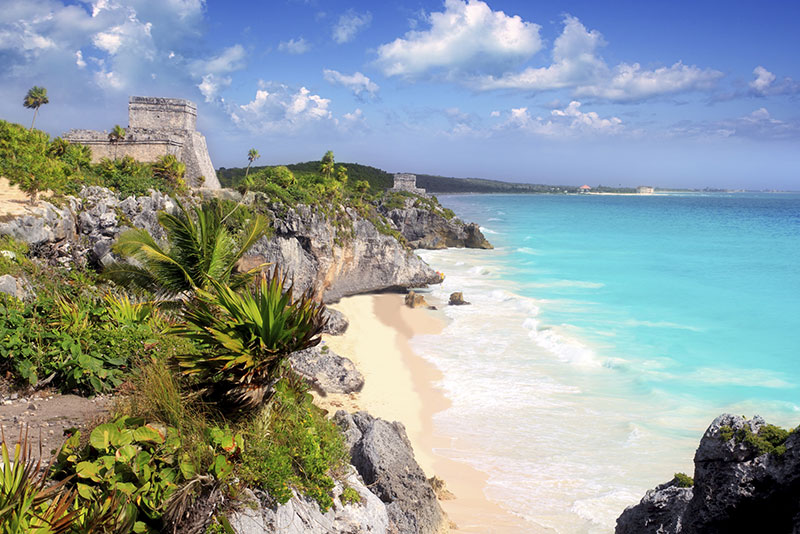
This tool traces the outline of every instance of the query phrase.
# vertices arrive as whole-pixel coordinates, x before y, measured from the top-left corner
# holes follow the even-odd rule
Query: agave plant
[[[183,298],[200,289],[209,288],[209,280],[216,280],[236,288],[250,281],[259,268],[243,273],[234,273],[235,265],[245,252],[262,236],[268,225],[267,219],[260,215],[256,215],[237,238],[226,228],[220,204],[205,203],[188,211],[179,201],[180,212],[176,215],[160,212],[157,219],[167,233],[168,245],[163,247],[144,229],[131,229],[122,234],[114,246],[114,251],[124,256],[134,258],[140,265],[125,263],[115,263],[106,268],[104,275],[122,286],[150,291],[162,299]]]
[[[210,279],[211,291],[201,291],[199,299],[184,311],[185,324],[176,328],[176,333],[189,337],[206,349],[202,354],[189,354],[178,357],[178,362],[183,374],[197,377],[207,396],[236,408],[254,409],[271,398],[273,387],[282,375],[286,358],[290,353],[317,345],[325,323],[324,304],[314,299],[311,291],[306,291],[298,299],[293,298],[293,287],[286,288],[286,278],[275,269],[269,276],[263,273],[260,282],[252,292],[240,294],[224,284]]]
[[[38,534],[64,534],[69,532],[78,513],[72,509],[76,493],[63,491],[67,480],[48,486],[46,477],[42,470],[41,459],[34,461],[31,457],[31,451],[26,428],[24,435],[21,428],[19,441],[15,446],[13,460],[11,459],[4,435],[0,447],[2,458],[2,473],[0,473],[0,533],[5,534],[33,533]]]

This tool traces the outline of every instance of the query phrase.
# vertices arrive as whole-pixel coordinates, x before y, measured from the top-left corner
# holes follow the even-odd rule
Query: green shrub
[[[362,498],[358,491],[353,488],[348,486],[349,487],[345,487],[340,497],[340,501],[341,501],[343,505],[352,504],[357,504],[361,502]]]
[[[12,185],[16,185],[24,192],[29,195],[32,203],[36,201],[38,194],[43,191],[50,189],[60,192],[66,183],[65,165],[58,159],[50,155],[50,142],[49,137],[46,133],[39,130],[29,130],[19,125],[0,120],[0,175],[5,176]]]
[[[186,336],[204,349],[205,353],[181,355],[177,358],[184,375],[196,377],[209,398],[217,402],[225,400],[228,409],[256,408],[268,400],[273,386],[283,373],[285,360],[290,353],[317,345],[325,320],[323,315],[324,305],[314,300],[310,290],[294,299],[292,287],[286,287],[286,278],[276,270],[268,277],[264,274],[253,292],[237,293],[228,286],[211,279],[211,291],[198,291],[198,298],[186,308],[183,315],[186,323],[173,330],[176,334]]]
[[[333,504],[331,493],[334,484],[330,474],[343,466],[347,455],[341,434],[336,426],[324,417],[324,412],[316,407],[301,380],[285,378],[278,383],[271,405],[248,423],[243,431],[247,447],[242,456],[242,463],[237,474],[243,482],[264,489],[278,502],[283,503],[291,499],[291,489],[294,488],[317,501],[324,512]]]
[[[694,486],[694,482],[693,478],[681,472],[679,472],[674,474],[674,479],[678,487],[684,488],[688,488]]]
[[[75,475],[74,485],[80,501],[89,503],[115,495],[122,495],[127,503],[123,506],[125,514],[134,523],[133,532],[159,532],[165,503],[183,478],[181,456],[181,439],[176,429],[156,424],[146,424],[144,419],[124,417],[95,427],[90,433],[88,443],[81,447],[81,432],[76,432],[66,441],[59,454],[54,470],[54,477],[64,479]]]
[[[734,429],[727,425],[720,427],[720,436],[725,442],[734,439],[736,443],[745,443],[748,447],[759,455],[768,454],[774,454],[781,457],[786,451],[785,442],[791,432],[771,424],[767,424],[760,427],[757,433],[753,433],[747,425],[735,431]]]

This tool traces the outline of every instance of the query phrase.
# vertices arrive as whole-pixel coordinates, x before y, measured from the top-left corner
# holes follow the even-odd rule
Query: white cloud
[[[550,66],[537,68],[529,67],[518,73],[511,73],[498,77],[488,76],[481,79],[474,85],[480,90],[505,89],[547,90],[574,86],[589,82],[605,74],[607,67],[603,61],[596,53],[597,49],[605,44],[602,35],[595,30],[588,31],[576,17],[566,16],[563,33],[555,41],[552,54],[553,60]]]
[[[255,133],[296,131],[308,125],[324,120],[332,120],[332,114],[329,108],[330,100],[311,93],[305,86],[295,91],[286,85],[260,82],[254,99],[246,104],[232,107],[229,112],[234,123],[243,128]]]
[[[230,86],[232,82],[232,78],[229,76],[221,76],[209,73],[209,74],[203,76],[201,82],[197,86],[204,97],[206,102],[211,102],[215,100],[219,94],[222,88]]]
[[[602,118],[594,111],[585,112],[581,111],[581,103],[573,100],[566,108],[552,110],[549,117],[532,116],[526,107],[511,109],[506,120],[497,126],[497,130],[515,129],[542,136],[551,137],[571,137],[581,135],[612,135],[621,133],[623,128],[622,120],[617,117]]]
[[[485,3],[479,0],[446,0],[444,12],[431,13],[428,19],[431,28],[423,31],[414,30],[395,40],[379,47],[377,64],[387,76],[418,76],[433,70],[449,72],[498,72],[517,64],[538,51],[542,46],[538,25],[524,21],[518,16],[510,16],[501,11],[494,11]]]
[[[371,24],[372,16],[370,12],[362,13],[357,13],[351,9],[340,16],[332,31],[332,36],[335,42],[342,44],[351,41],[357,33]]]
[[[76,60],[76,64],[78,67],[82,69],[86,67],[86,63],[83,58],[82,51],[78,50],[75,54]]]
[[[759,96],[780,95],[788,95],[800,93],[800,82],[796,82],[791,78],[787,77],[777,82],[777,76],[764,67],[759,65],[752,71],[756,78],[749,83],[751,95]]]
[[[688,66],[678,62],[670,67],[663,67],[653,70],[642,70],[638,62],[631,65],[625,63],[618,65],[610,79],[602,79],[592,85],[578,86],[574,94],[582,96],[592,96],[617,101],[638,100],[656,96],[696,90],[701,91],[711,89],[722,76],[721,72],[709,69],[701,69],[695,66]]]
[[[299,55],[307,52],[311,49],[311,45],[301,36],[298,40],[293,38],[287,41],[283,41],[279,43],[278,49],[283,52]]]
[[[749,84],[752,89],[757,93],[764,94],[771,84],[775,81],[776,77],[775,75],[762,66],[757,66],[753,72],[756,76],[756,79]]]
[[[246,53],[242,45],[237,44],[223,50],[219,55],[203,60],[195,60],[191,67],[194,72],[205,74],[224,74],[240,70],[245,67],[245,61]]]
[[[679,61],[670,67],[663,67],[652,70],[643,70],[638,63],[630,64],[622,63],[611,69],[598,53],[598,49],[606,44],[601,34],[596,30],[589,31],[576,17],[565,16],[563,33],[555,40],[552,55],[552,63],[545,67],[529,67],[518,73],[506,73],[500,76],[486,76],[470,82],[472,86],[480,90],[513,89],[528,91],[541,91],[568,88],[573,88],[575,96],[588,96],[617,101],[638,100],[663,95],[695,90],[706,90],[711,88],[723,74],[714,70],[685,65]]]
[[[379,88],[377,84],[370,80],[370,78],[359,72],[349,75],[343,74],[335,70],[327,69],[323,70],[324,79],[330,83],[344,86],[352,90],[355,95],[360,98],[367,96],[371,98],[375,98]]]

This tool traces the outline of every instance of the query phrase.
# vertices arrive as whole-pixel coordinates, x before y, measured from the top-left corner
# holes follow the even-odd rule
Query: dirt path
[[[10,185],[6,178],[0,177],[0,221],[4,218],[10,218],[26,214],[31,213],[30,209],[31,207],[28,201],[29,197],[15,186]]]
[[[8,445],[13,455],[13,446],[18,442],[21,428],[28,426],[29,443],[31,443],[34,457],[38,457],[39,443],[41,439],[43,461],[47,462],[52,454],[58,450],[65,440],[64,431],[71,428],[79,428],[109,412],[113,404],[113,397],[99,397],[89,399],[73,395],[65,395],[42,392],[27,396],[14,393],[4,395],[0,401],[0,423]]]

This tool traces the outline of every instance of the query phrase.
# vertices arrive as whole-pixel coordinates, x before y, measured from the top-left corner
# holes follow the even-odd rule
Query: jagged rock
[[[756,434],[766,424],[758,415],[751,420],[736,416],[724,414],[715,419],[705,433],[695,454],[694,486],[690,488],[677,488],[674,480],[648,492],[640,503],[625,510],[617,521],[616,534],[662,534],[739,533],[768,532],[778,534],[800,534],[800,432],[792,432],[784,443],[785,451],[781,454],[759,452],[756,447],[736,435]]]
[[[341,312],[327,307],[325,313],[327,320],[325,327],[323,329],[323,333],[334,335],[340,335],[344,334],[349,326],[349,321],[345,315]]]
[[[357,491],[361,498],[361,502],[343,505],[339,498],[344,490],[343,484],[337,481],[333,490],[334,506],[325,513],[321,512],[316,501],[293,492],[293,496],[287,503],[277,506],[271,506],[250,491],[243,492],[249,497],[239,509],[227,515],[231,524],[237,534],[262,534],[270,532],[279,532],[283,534],[357,534],[366,533],[385,534],[389,528],[389,520],[386,505],[365,486],[352,469],[345,480],[346,484]]]
[[[293,209],[268,203],[262,194],[248,193],[245,202],[260,203],[274,221],[275,235],[258,241],[240,263],[239,269],[244,270],[268,262],[278,265],[289,275],[297,290],[302,291],[310,288],[327,303],[334,302],[345,296],[384,290],[400,290],[442,282],[440,278],[427,264],[392,237],[380,233],[372,223],[360,217],[357,212],[349,208],[339,213],[346,225],[353,226],[344,230],[331,223],[326,215],[308,206],[300,205]]]
[[[441,215],[429,210],[406,205],[403,209],[397,208],[390,210],[382,209],[381,212],[390,219],[397,229],[405,238],[412,248],[431,249],[439,249],[451,247],[459,247],[489,249],[493,248],[483,235],[478,225],[473,223],[466,224],[456,218],[447,219]]]
[[[412,290],[406,295],[404,300],[407,307],[413,308],[426,307],[427,303],[422,295],[417,294],[416,292]]]
[[[364,384],[364,377],[355,366],[352,361],[335,353],[326,346],[318,346],[317,346],[290,354],[289,360],[294,370],[310,381],[320,390],[324,393],[350,393],[360,391]]]
[[[30,294],[30,285],[22,278],[17,278],[11,275],[8,274],[0,276],[0,292],[14,297],[20,300],[25,300]]]
[[[456,498],[454,494],[447,489],[445,481],[435,476],[432,477],[427,480],[435,492],[437,499],[442,500],[452,500]]]
[[[367,485],[386,504],[391,527],[404,534],[425,534],[444,533],[449,531],[449,522],[437,499],[434,491],[415,459],[412,448],[403,425],[397,422],[392,423],[376,418],[365,412],[358,412],[352,415],[340,410],[335,414],[334,421],[345,432],[353,464]]]
[[[471,303],[466,301],[465,301],[463,297],[463,292],[452,292],[449,298],[449,305],[467,305]]]

